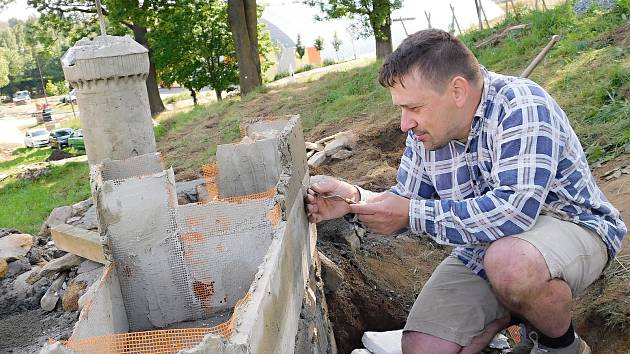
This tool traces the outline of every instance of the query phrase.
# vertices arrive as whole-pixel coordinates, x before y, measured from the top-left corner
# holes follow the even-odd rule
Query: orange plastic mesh
[[[218,174],[218,168],[217,164],[207,164],[202,166],[202,174],[204,178],[206,183],[206,187],[210,200],[218,199],[219,195],[218,184],[217,180]]]
[[[219,170],[217,164],[207,164],[202,166],[202,174],[206,183],[206,187],[210,200],[219,201],[238,204],[244,201],[252,200],[269,199],[273,198],[277,193],[276,187],[273,187],[267,191],[263,192],[240,196],[230,197],[222,197],[218,187],[217,179]]]
[[[91,354],[145,353],[165,354],[176,353],[182,349],[191,348],[199,344],[206,335],[211,333],[222,336],[228,340],[232,337],[238,314],[252,297],[249,291],[236,305],[233,313],[229,320],[213,327],[159,330],[125,333],[87,338],[76,340],[60,341],[65,347],[79,353]],[[53,344],[54,340],[49,339],[49,343]]]
[[[268,218],[271,222],[274,227],[275,226],[280,222],[282,215],[280,204],[276,203],[273,208],[266,214],[267,220]]]
[[[514,341],[514,342],[518,344],[521,341],[520,330],[519,326],[514,325],[507,328],[507,331],[509,335]]]

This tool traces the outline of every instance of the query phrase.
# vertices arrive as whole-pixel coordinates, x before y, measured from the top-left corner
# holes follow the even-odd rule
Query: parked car
[[[82,132],[82,130],[80,129],[73,132],[68,139],[68,145],[78,150],[85,150],[84,142]]]
[[[31,130],[26,132],[24,140],[25,147],[40,147],[49,145],[50,133],[48,130],[41,128],[43,129],[37,129]]]
[[[31,98],[29,92],[25,90],[23,91],[18,91],[14,94],[13,98],[13,102],[17,105],[19,105],[24,104],[25,105],[31,102]]]
[[[54,130],[50,133],[50,143],[51,147],[55,148],[60,149],[68,145],[68,140],[70,136],[74,133],[74,130],[70,128],[62,128]]]
[[[72,89],[69,93],[61,98],[61,102],[64,103],[68,103],[73,102],[71,103],[76,104],[76,99],[77,101],[76,94],[76,89]]]

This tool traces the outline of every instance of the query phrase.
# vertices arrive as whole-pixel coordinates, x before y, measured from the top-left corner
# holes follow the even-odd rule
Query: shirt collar
[[[480,117],[478,118],[482,118],[485,110],[490,82],[490,74],[484,66],[480,65],[480,70],[483,80],[483,87],[480,101],[474,115],[475,118]]]

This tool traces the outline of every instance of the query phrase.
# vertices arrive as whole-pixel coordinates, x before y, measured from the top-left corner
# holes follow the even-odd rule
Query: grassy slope
[[[18,180],[12,177],[0,183],[0,199],[2,206],[0,210],[0,227],[11,227],[26,233],[35,234],[39,231],[41,224],[45,221],[52,209],[59,206],[68,205],[86,199],[90,196],[89,171],[87,163],[70,162],[63,165],[51,166],[49,174],[34,181]]]

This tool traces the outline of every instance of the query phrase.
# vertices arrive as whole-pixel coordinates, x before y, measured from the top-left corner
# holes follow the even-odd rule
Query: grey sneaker
[[[562,348],[548,348],[538,343],[538,333],[534,331],[528,334],[529,339],[533,342],[533,346],[531,350],[530,354],[543,354],[547,353],[552,354],[552,353],[559,354],[591,354],[591,350],[587,343],[579,337],[576,332],[574,342],[570,345],[566,347]]]

